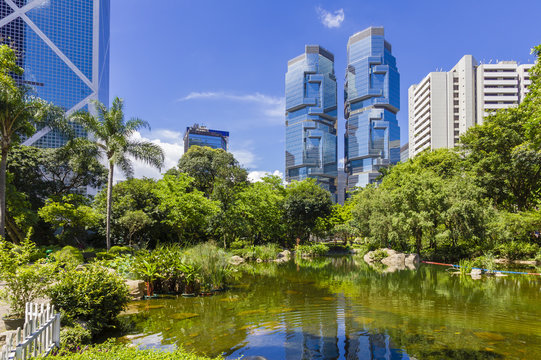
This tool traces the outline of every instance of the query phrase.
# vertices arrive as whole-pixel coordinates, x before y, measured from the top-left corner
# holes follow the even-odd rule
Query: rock
[[[470,273],[470,275],[475,276],[473,275],[479,276],[483,274],[483,271],[480,269],[472,269]]]
[[[277,254],[277,259],[288,258],[291,256],[291,252],[289,250],[285,250]]]
[[[83,271],[85,270],[85,266],[83,265],[77,265],[77,268],[76,266],[75,271]]]
[[[280,258],[273,260],[274,262],[279,263],[284,263],[288,261],[290,259],[286,258]]]
[[[261,263],[264,261],[262,259],[258,258],[256,260],[257,263]]]
[[[503,273],[497,272],[494,274],[496,277],[507,277],[508,275]]]
[[[419,256],[418,254],[407,254],[405,260],[405,264],[408,268],[412,266],[414,267],[419,264],[420,261]]]
[[[405,267],[405,260],[406,256],[405,254],[395,253],[381,260],[381,263],[385,265],[390,267],[403,268]]]
[[[371,251],[367,253],[366,253],[363,258],[366,263],[371,264],[373,262],[371,258],[371,255],[372,251]]]
[[[146,292],[146,284],[144,281],[140,280],[127,280],[125,281],[128,286],[129,290],[129,294],[132,300],[139,300],[143,298]]]
[[[230,258],[229,263],[232,265],[237,266],[245,262],[245,259],[239,256],[235,255]]]
[[[470,274],[472,279],[475,280],[479,280],[483,277],[479,274]]]

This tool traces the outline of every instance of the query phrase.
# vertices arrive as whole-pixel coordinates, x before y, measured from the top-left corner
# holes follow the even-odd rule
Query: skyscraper
[[[215,149],[222,149],[226,151],[228,150],[228,146],[229,132],[225,131],[216,130],[208,129],[204,126],[200,126],[199,124],[195,124],[191,127],[187,127],[184,138],[184,152],[186,153],[191,146],[204,146],[209,147]]]
[[[347,191],[373,183],[380,174],[378,169],[397,163],[400,159],[400,131],[397,120],[396,115],[400,107],[399,76],[395,58],[392,54],[391,46],[384,38],[384,29],[380,27],[371,27],[349,37],[347,48],[347,55],[348,63],[344,88],[344,109],[346,122],[345,145],[345,170],[348,175]]]
[[[22,82],[35,90],[35,94],[43,99],[63,108],[68,113],[83,109],[91,110],[88,105],[93,98],[107,105],[109,96],[109,42],[110,0],[0,0],[0,42],[9,44],[18,52],[20,64],[25,70]],[[40,130],[34,135],[23,144],[44,147],[60,147],[67,141],[60,133],[45,128]],[[86,135],[80,126],[75,126],[76,133],[80,136]]]
[[[320,46],[312,46],[306,45],[304,53],[288,62],[288,70],[286,74],[285,90],[286,104],[286,136],[285,169],[286,181],[301,180],[308,178],[315,178],[320,186],[331,192],[336,202],[337,154],[337,139],[336,135],[337,115],[337,95],[336,80],[334,72],[334,55]]]

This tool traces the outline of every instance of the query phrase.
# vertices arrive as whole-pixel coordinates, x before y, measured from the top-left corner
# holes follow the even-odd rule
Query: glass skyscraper
[[[91,99],[96,99],[108,106],[109,90],[109,44],[110,0],[0,0],[0,41],[13,47],[18,53],[20,64],[25,70],[22,82],[35,90],[35,94],[43,99],[63,108],[68,114],[83,109],[93,111],[89,106]],[[60,133],[45,128],[40,130],[34,135],[23,144],[44,147],[60,147],[67,141]],[[80,136],[86,136],[82,128],[75,126],[76,133]]]
[[[306,46],[303,54],[289,61],[285,84],[286,110],[286,131],[285,174],[287,182],[309,178],[315,178],[320,186],[331,192],[336,202],[337,156],[337,137],[336,133],[337,119],[337,88],[334,70],[334,55],[320,46]]]
[[[195,146],[208,147],[215,149],[222,149],[226,151],[228,150],[229,132],[225,131],[215,130],[211,129],[207,129],[206,127],[196,124],[191,127],[187,127],[184,138],[184,152],[186,153],[191,146]]]
[[[347,46],[347,55],[348,63],[344,88],[344,109],[346,122],[345,145],[345,170],[348,176],[347,183],[347,190],[365,186],[376,181],[380,168],[395,164],[400,161],[400,132],[396,115],[400,108],[399,76],[395,58],[392,54],[391,46],[384,38],[384,27],[371,27],[350,37]]]

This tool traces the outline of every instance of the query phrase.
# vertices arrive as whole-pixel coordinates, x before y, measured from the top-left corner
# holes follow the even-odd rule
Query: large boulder
[[[387,266],[400,268],[405,267],[405,264],[406,254],[400,253],[395,253],[381,260],[381,263]]]
[[[230,258],[229,263],[232,265],[237,266],[245,262],[245,259],[239,256],[235,255]]]
[[[146,292],[146,283],[142,280],[127,280],[125,281],[128,286],[130,298],[133,300],[141,300],[144,296]]]
[[[407,254],[405,260],[405,264],[407,268],[415,267],[419,264],[420,260],[420,259],[418,254]]]

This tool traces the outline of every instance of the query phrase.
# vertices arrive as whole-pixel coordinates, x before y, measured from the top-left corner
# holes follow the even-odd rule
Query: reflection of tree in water
[[[352,257],[316,259],[298,259],[296,263],[274,264],[248,264],[242,267],[235,286],[224,294],[212,297],[163,302],[165,308],[155,309],[146,321],[140,314],[140,331],[147,334],[161,332],[163,344],[183,344],[185,348],[213,355],[222,353],[238,355],[257,336],[275,341],[273,353],[288,359],[409,359],[402,349],[417,359],[498,359],[505,355],[504,348],[521,348],[520,341],[525,341],[530,352],[539,355],[539,331],[531,328],[536,320],[523,317],[525,312],[540,314],[536,307],[541,299],[534,280],[525,278],[484,279],[480,281],[451,276],[437,267],[425,266],[416,271],[402,271],[391,274],[383,274]],[[505,313],[521,314],[521,318],[508,318],[485,316],[487,312],[496,310]],[[505,334],[505,340],[491,341],[489,332]],[[188,317],[183,320],[172,319],[173,314]],[[272,351],[262,346],[261,351]],[[520,301],[515,301],[519,293]]]

